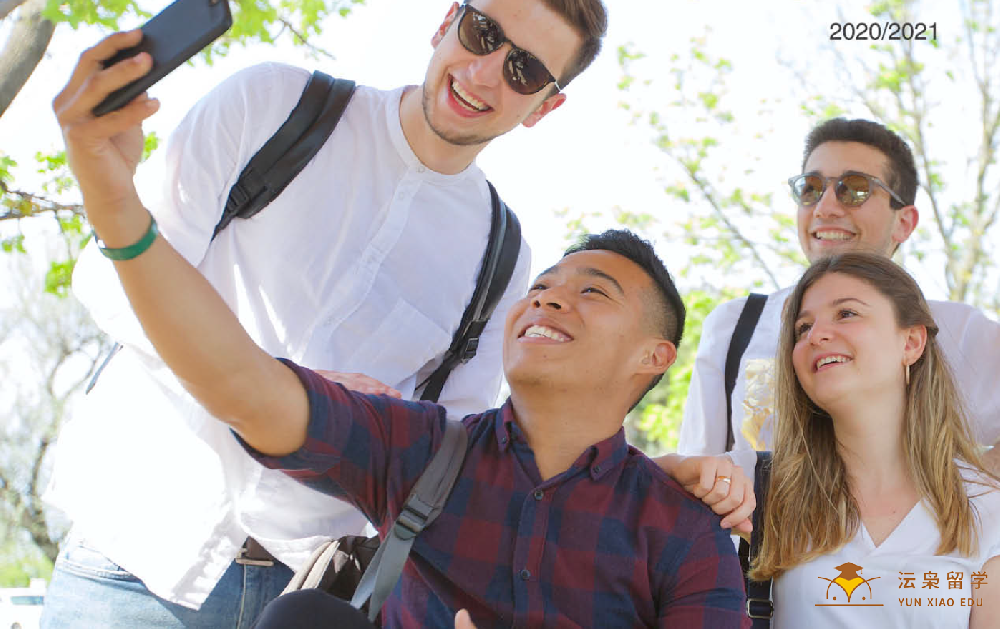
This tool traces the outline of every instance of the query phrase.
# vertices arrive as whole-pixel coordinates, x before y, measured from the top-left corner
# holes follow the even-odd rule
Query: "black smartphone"
[[[176,0],[142,26],[143,40],[136,46],[121,50],[113,57],[104,62],[105,68],[141,52],[150,53],[154,64],[147,74],[110,94],[92,110],[95,116],[101,116],[121,108],[224,33],[233,24],[228,0]]]

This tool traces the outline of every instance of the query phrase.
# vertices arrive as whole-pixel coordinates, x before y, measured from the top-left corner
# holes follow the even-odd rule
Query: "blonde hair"
[[[995,482],[997,478],[985,470],[952,377],[935,337],[938,329],[918,285],[903,269],[884,257],[866,253],[845,253],[816,261],[801,278],[785,305],[777,361],[775,450],[763,526],[762,550],[751,566],[750,578],[761,580],[776,577],[795,566],[839,549],[856,535],[860,522],[859,508],[853,496],[845,465],[838,451],[831,417],[808,397],[797,380],[792,363],[796,323],[805,292],[822,277],[833,272],[865,281],[891,302],[899,329],[923,324],[927,330],[927,342],[922,356],[911,365],[903,424],[903,447],[908,468],[921,498],[928,501],[942,539],[936,554],[946,554],[957,550],[968,557],[978,546],[974,508],[968,497],[958,461]]]

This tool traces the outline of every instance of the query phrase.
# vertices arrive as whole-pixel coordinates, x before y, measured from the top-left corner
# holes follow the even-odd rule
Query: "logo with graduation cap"
[[[826,601],[835,601],[831,603],[818,603],[817,606],[883,606],[867,602],[872,600],[873,592],[870,583],[880,577],[867,579],[859,574],[864,568],[849,561],[835,568],[841,573],[834,578],[817,577],[829,583],[826,589]]]

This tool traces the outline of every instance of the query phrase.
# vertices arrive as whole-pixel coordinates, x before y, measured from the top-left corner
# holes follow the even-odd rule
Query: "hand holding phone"
[[[136,46],[122,50],[104,62],[106,68],[141,52],[148,52],[154,61],[151,70],[145,75],[110,94],[91,111],[96,116],[101,116],[121,108],[221,35],[232,25],[232,18],[227,0],[176,0],[142,26],[143,40]]]

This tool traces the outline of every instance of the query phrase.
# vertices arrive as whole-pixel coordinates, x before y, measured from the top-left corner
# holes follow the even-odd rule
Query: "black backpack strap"
[[[467,362],[475,356],[482,333],[491,315],[501,299],[510,281],[517,263],[521,241],[519,221],[513,211],[501,201],[493,185],[487,182],[491,195],[492,217],[489,241],[482,260],[473,297],[464,312],[459,326],[439,367],[416,388],[423,386],[422,400],[437,401],[448,375],[458,364]]]
[[[354,92],[355,86],[353,81],[333,78],[316,70],[309,79],[299,100],[288,117],[278,130],[251,159],[230,191],[224,211],[213,232],[212,240],[235,218],[249,218],[261,210],[281,193],[323,145],[335,127]],[[123,347],[116,343],[91,378],[84,393],[89,393],[110,360]]]
[[[746,613],[752,620],[752,629],[768,629],[773,615],[773,604],[771,600],[772,579],[761,581],[752,581],[746,576],[749,572],[751,562],[756,558],[760,551],[763,537],[763,522],[771,471],[771,452],[762,452],[758,451],[754,477],[754,487],[756,506],[752,518],[753,529],[749,544],[741,537],[739,551],[740,564],[743,570],[747,596]]]
[[[738,319],[731,338],[726,359],[724,375],[726,407],[726,446],[725,451],[732,451],[735,442],[732,426],[732,396],[738,375],[740,362],[747,348],[767,300],[767,295],[751,293],[748,297],[744,307]]]
[[[334,129],[353,94],[356,85],[352,81],[334,78],[316,70],[308,81],[298,102],[284,123],[250,160],[231,189],[222,216],[213,233],[213,239],[235,218],[248,218],[256,214],[282,192],[320,149]]]
[[[361,579],[351,601],[351,605],[358,610],[369,601],[369,619],[374,621],[399,579],[415,538],[424,529],[439,515],[454,485],[465,458],[468,440],[468,434],[463,423],[453,420],[446,420],[443,441],[412,490],[406,502]]]

